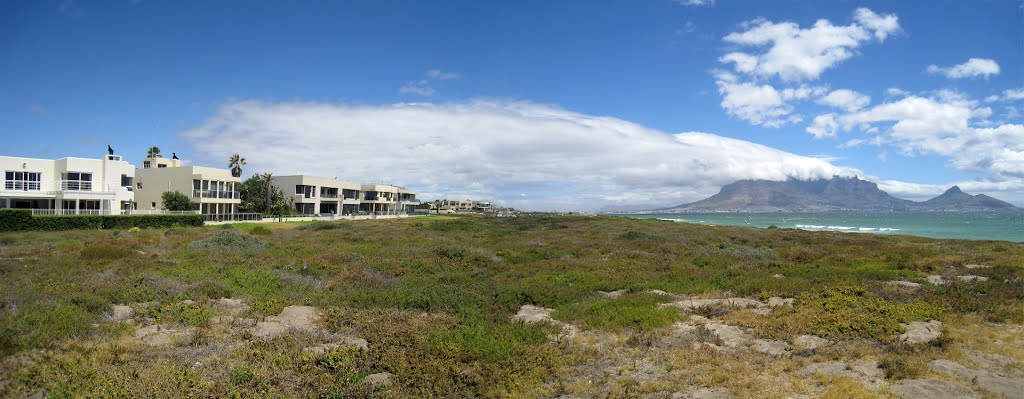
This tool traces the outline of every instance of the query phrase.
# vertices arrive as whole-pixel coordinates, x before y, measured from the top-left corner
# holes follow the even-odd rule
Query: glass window
[[[90,173],[81,173],[80,176],[80,180],[83,181],[91,182],[92,180],[92,174]]]

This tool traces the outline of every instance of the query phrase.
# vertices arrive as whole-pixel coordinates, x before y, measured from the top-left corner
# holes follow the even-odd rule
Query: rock
[[[929,362],[929,369],[935,372],[956,377],[974,384],[978,387],[990,392],[1003,395],[1009,398],[1020,397],[1024,397],[1024,379],[1010,377],[984,370],[979,370],[971,369],[951,360],[940,359]]]
[[[386,372],[379,373],[371,374],[366,376],[364,381],[372,386],[379,387],[390,386],[392,382],[393,374]]]
[[[926,277],[926,279],[930,284],[938,286],[941,286],[946,284],[946,280],[940,275],[930,275]]]
[[[885,283],[888,286],[909,290],[915,290],[919,288],[921,284],[908,281],[897,280],[895,281],[889,281]]]
[[[252,332],[253,337],[258,338],[275,338],[291,330],[311,333],[317,331],[316,323],[318,316],[316,312],[316,308],[308,306],[289,306],[284,308],[278,316],[267,317],[265,321],[259,322],[253,327]]]
[[[729,348],[734,348],[739,347],[745,344],[747,340],[743,332],[739,327],[718,323],[709,323],[704,326],[721,341],[723,346]]]
[[[111,311],[103,317],[104,321],[111,322],[123,322],[130,321],[134,315],[134,310],[130,306],[124,305],[111,305]]]
[[[771,314],[773,309],[764,307],[765,308],[756,308],[752,310],[753,313],[760,316],[767,316]]]
[[[772,308],[784,306],[793,306],[794,298],[770,297],[767,302],[768,306]]]
[[[904,399],[942,399],[981,398],[981,396],[964,386],[954,383],[946,381],[931,379],[919,379],[917,380],[902,380],[895,383],[890,386],[891,391],[897,395],[897,397]]]
[[[213,303],[213,307],[223,312],[228,313],[232,315],[236,315],[241,312],[249,308],[249,306],[240,299],[225,298],[221,298]]]
[[[773,274],[772,277],[778,279],[785,279],[785,276],[781,274]]]
[[[991,267],[987,265],[975,264],[967,264],[963,266],[963,267],[967,269],[973,269],[988,268]]]
[[[779,341],[755,339],[752,342],[751,349],[757,352],[777,357],[785,356],[788,352],[786,350],[787,346],[785,342]]]
[[[606,298],[613,299],[619,298],[622,295],[627,292],[624,288],[619,290],[608,292],[602,291],[598,291],[600,295],[601,295]]]
[[[512,316],[513,320],[529,324],[541,322],[549,323],[560,327],[563,334],[570,339],[579,332],[578,328],[570,324],[557,320],[553,319],[550,315],[555,309],[545,308],[532,305],[522,305],[517,314]]]
[[[345,337],[336,342],[322,344],[311,347],[304,348],[303,351],[312,355],[316,356],[331,352],[340,348],[354,348],[363,351],[368,351],[368,343],[365,339],[353,337]]]
[[[679,308],[685,311],[691,311],[695,309],[706,307],[748,308],[756,308],[765,307],[764,303],[752,299],[742,298],[706,299],[696,299],[692,298],[671,302],[661,306],[670,306]]]
[[[796,348],[800,350],[812,351],[818,348],[831,344],[832,342],[827,339],[812,335],[801,335],[794,339],[793,343]]]
[[[906,328],[906,332],[899,337],[900,341],[911,345],[930,342],[941,337],[941,329],[942,325],[941,321],[931,320],[927,322],[917,321],[908,324],[900,324]]]
[[[144,326],[136,330],[135,334],[135,338],[139,339],[144,343],[151,346],[165,346],[188,339],[194,331],[194,327],[180,327],[161,325],[157,325]]]
[[[983,276],[971,275],[963,275],[961,276],[956,276],[959,280],[967,282],[971,282],[975,281],[980,282],[988,281],[988,278]]]
[[[685,393],[678,392],[671,395],[671,399],[731,399],[735,397],[728,390],[721,388],[701,388]]]
[[[806,377],[814,374],[831,375],[847,377],[859,382],[871,389],[875,389],[881,386],[884,381],[885,374],[876,361],[863,359],[848,362],[844,361],[837,361],[813,363],[801,369],[798,374]]]
[[[662,290],[652,289],[647,291],[649,293],[657,295],[668,296],[673,296],[675,295]]]

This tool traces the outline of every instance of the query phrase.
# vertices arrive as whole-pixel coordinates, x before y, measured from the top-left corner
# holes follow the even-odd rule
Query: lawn
[[[21,397],[40,392],[56,397],[660,397],[702,389],[720,389],[739,396],[829,395],[837,387],[855,386],[866,397],[893,395],[888,386],[905,379],[941,378],[926,364],[940,358],[980,367],[971,354],[983,353],[1010,359],[999,366],[1004,375],[1018,376],[1024,363],[1019,343],[1024,341],[1024,244],[994,241],[940,240],[917,237],[693,225],[655,220],[581,216],[501,218],[434,216],[393,220],[275,223],[125,231],[22,232],[0,234],[0,397]],[[870,359],[886,374],[875,386],[849,376],[800,375],[797,371],[813,363]],[[693,298],[743,298],[767,304],[770,298],[792,299],[787,306],[739,308],[714,302],[698,309],[682,309],[677,301]],[[900,340],[909,322],[941,320],[944,338],[912,346]],[[315,308],[314,323],[260,336],[299,305]],[[524,304],[547,309],[548,322],[526,323],[512,319]],[[820,337],[832,343],[819,350],[800,350],[792,341],[801,334]],[[786,342],[785,355],[769,355],[746,349],[754,342]],[[745,344],[731,349],[716,328],[723,326],[743,330]],[[892,285],[890,280],[921,284],[909,290]],[[926,276],[943,276],[945,285],[929,284]],[[129,316],[115,314],[114,304],[128,306]],[[351,345],[352,339],[365,340],[366,349]],[[162,343],[151,340],[162,333],[171,338]],[[992,340],[1009,340],[1009,346],[991,345]],[[712,324],[688,325],[706,317]],[[959,279],[964,274],[987,279]]]

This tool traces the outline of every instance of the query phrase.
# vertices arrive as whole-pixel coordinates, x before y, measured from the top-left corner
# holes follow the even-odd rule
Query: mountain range
[[[686,212],[826,212],[849,211],[884,212],[945,212],[1009,211],[1018,212],[1024,210],[1008,203],[983,194],[973,195],[965,193],[957,186],[953,186],[941,195],[923,202],[918,202],[897,198],[878,188],[877,184],[854,177],[834,176],[830,179],[773,181],[765,180],[742,180],[723,186],[719,193],[699,201],[654,211],[667,213]]]

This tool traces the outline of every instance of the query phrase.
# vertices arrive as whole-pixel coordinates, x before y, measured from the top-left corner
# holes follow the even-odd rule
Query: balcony
[[[240,199],[240,195],[238,191],[218,190],[193,190],[193,199]]]
[[[338,195],[336,194],[322,193],[320,195],[321,198],[333,199],[337,199],[338,197]]]

